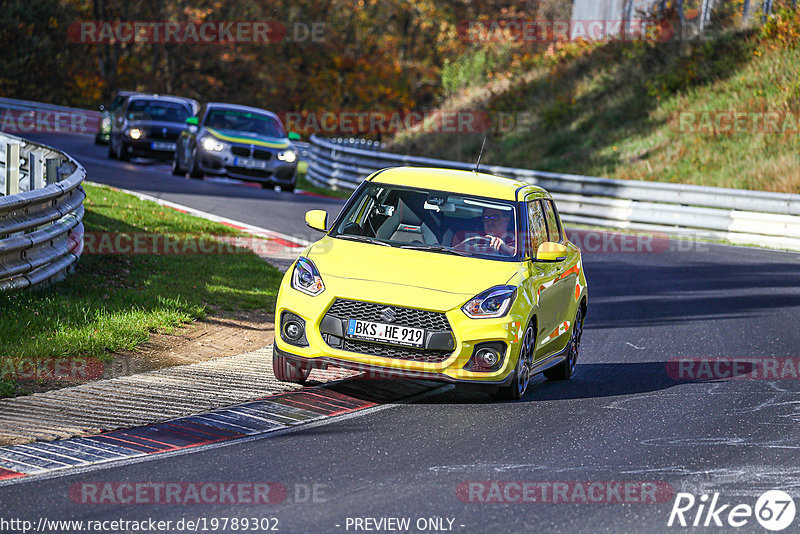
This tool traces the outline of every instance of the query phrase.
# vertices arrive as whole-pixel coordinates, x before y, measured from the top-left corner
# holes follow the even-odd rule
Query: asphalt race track
[[[672,242],[666,250],[635,252],[585,252],[584,263],[591,297],[576,375],[568,383],[549,382],[538,376],[522,402],[496,403],[483,393],[450,388],[441,394],[289,432],[194,449],[190,453],[153,457],[144,462],[107,466],[51,478],[35,478],[0,486],[0,516],[27,519],[140,520],[148,518],[166,520],[228,518],[276,518],[279,532],[362,532],[376,524],[355,519],[409,518],[412,532],[618,532],[720,531],[703,525],[705,512],[695,529],[667,525],[677,492],[719,497],[719,504],[730,504],[720,520],[737,504],[753,505],[766,490],[799,491],[800,482],[800,376],[785,370],[800,361],[800,255],[740,247]],[[89,136],[39,136],[35,139],[65,150],[84,164],[91,180],[134,190],[272,230],[311,239],[302,221],[306,209],[327,209],[333,217],[342,203],[308,196],[275,192],[219,180],[196,181],[172,177],[166,164],[116,162],[106,159],[106,148],[93,145]],[[274,504],[78,504],[69,495],[74,483],[155,482],[278,482],[286,488],[286,499]],[[680,375],[671,361],[678,358],[779,358],[781,379],[746,372],[731,380],[689,370]],[[621,482],[658,489],[656,503],[607,489]],[[545,502],[525,502],[508,482],[538,482]],[[582,502],[575,487],[605,487],[599,502]],[[556,502],[551,490],[567,482],[569,502]],[[764,532],[754,516],[742,527],[725,531]],[[699,509],[697,505],[685,514],[690,525]],[[797,517],[787,532],[797,532],[800,521]]]

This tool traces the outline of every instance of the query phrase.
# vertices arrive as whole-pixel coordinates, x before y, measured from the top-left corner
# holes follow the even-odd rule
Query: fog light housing
[[[473,352],[471,357],[463,369],[474,372],[493,372],[501,369],[504,361],[507,345],[503,342],[498,341],[494,342],[486,342],[475,345]]]
[[[500,356],[498,352],[494,348],[482,348],[482,349],[476,353],[475,360],[477,364],[481,367],[489,369],[495,366],[499,360]]]
[[[292,345],[304,347],[309,345],[306,335],[306,325],[304,319],[293,313],[285,311],[281,313],[281,319],[280,332],[282,340],[287,343]]]

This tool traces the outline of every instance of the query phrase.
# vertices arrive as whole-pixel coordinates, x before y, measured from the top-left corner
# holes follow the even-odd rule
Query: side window
[[[117,96],[113,101],[110,107],[110,111],[113,112],[117,111],[120,109],[123,99],[124,98]]]
[[[539,201],[530,201],[528,204],[528,218],[529,234],[531,249],[531,256],[535,257],[537,251],[540,245],[547,240],[547,230],[541,204]]]
[[[547,221],[548,231],[548,241],[555,242],[559,242],[562,240],[561,235],[561,230],[558,219],[555,211],[555,207],[552,200],[543,200],[542,203],[544,204],[546,221]]]

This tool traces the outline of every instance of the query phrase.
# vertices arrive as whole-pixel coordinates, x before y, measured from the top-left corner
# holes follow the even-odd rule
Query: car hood
[[[154,139],[175,140],[180,134],[184,128],[184,124],[169,122],[140,120],[138,121],[130,121],[126,127],[131,129],[134,128],[142,130],[147,138]]]
[[[277,149],[286,149],[291,146],[287,138],[280,138],[265,136],[258,136],[247,133],[223,129],[216,129],[205,127],[206,132],[223,141],[251,145],[260,146]]]
[[[316,265],[323,279],[332,276],[348,280],[355,284],[359,282],[375,282],[398,287],[406,286],[413,293],[412,288],[434,291],[440,295],[448,294],[453,297],[453,306],[493,286],[507,283],[519,270],[519,263],[465,257],[434,252],[404,249],[332,238],[327,236],[309,248],[307,255]]]

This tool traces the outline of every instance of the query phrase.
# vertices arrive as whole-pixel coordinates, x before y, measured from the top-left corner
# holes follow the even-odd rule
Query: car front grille
[[[249,157],[250,155],[250,149],[243,147],[237,146],[231,147],[231,151],[234,155],[244,157]]]
[[[268,160],[272,157],[272,153],[268,151],[264,150],[256,149],[253,152],[253,157],[257,159]]]
[[[337,298],[327,312],[326,317],[341,320],[355,319],[372,322],[387,323],[386,319],[382,317],[382,312],[388,308],[392,309],[395,315],[395,319],[392,324],[410,327],[423,328],[427,331],[446,332],[453,332],[444,313],[358,301]],[[440,363],[448,359],[452,354],[453,350],[436,350],[420,349],[375,342],[336,337],[332,335],[323,333],[323,338],[329,345],[346,351],[375,356],[427,363]]]
[[[341,319],[355,319],[374,322],[387,323],[386,319],[382,318],[382,311],[390,307],[394,311],[396,318],[392,323],[402,326],[421,328],[438,331],[451,331],[450,325],[444,313],[373,303],[342,299],[337,298],[328,311],[328,315]]]
[[[424,350],[401,347],[356,340],[345,339],[342,348],[347,351],[376,356],[429,363],[441,363],[451,356],[452,351],[430,350]]]

